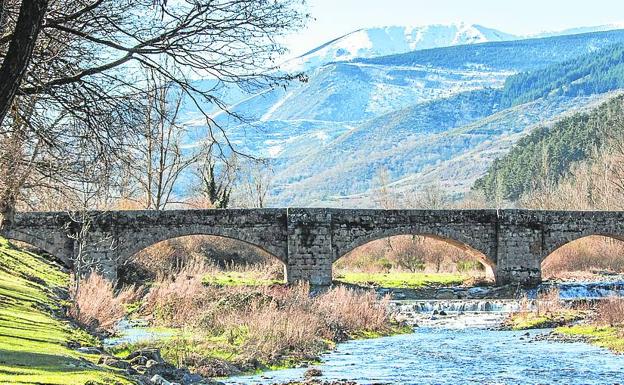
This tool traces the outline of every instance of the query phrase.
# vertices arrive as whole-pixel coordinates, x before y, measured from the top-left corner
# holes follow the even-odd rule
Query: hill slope
[[[220,113],[215,118],[227,131],[229,139],[244,151],[271,159],[275,173],[270,205],[342,205],[345,198],[356,197],[371,206],[370,196],[377,170],[382,166],[388,169],[394,186],[407,189],[408,183],[414,189],[442,175],[444,184],[452,184],[453,192],[460,193],[468,190],[476,178],[483,175],[493,158],[502,154],[516,141],[535,127],[558,119],[577,109],[589,108],[613,91],[621,87],[623,55],[624,31],[620,30],[550,38],[468,45],[419,51],[398,55],[327,64],[311,72],[309,82],[282,89],[267,90],[239,101],[230,108],[252,122],[241,124]],[[187,115],[186,125],[194,131],[189,137],[189,145],[205,137],[205,125],[201,119]],[[479,135],[452,134],[468,128]],[[485,149],[481,160],[477,158],[476,148]],[[463,170],[460,178],[450,167]]]
[[[487,196],[508,200],[516,200],[523,194],[535,188],[541,179],[555,183],[570,172],[572,165],[577,162],[587,159],[595,149],[599,149],[611,135],[624,133],[624,127],[622,119],[624,115],[624,96],[619,96],[601,105],[590,112],[577,114],[563,119],[550,127],[540,127],[527,136],[516,143],[508,154],[495,161],[487,171],[486,175],[476,181],[474,188],[485,192]]]
[[[296,58],[284,63],[281,68],[290,71],[308,71],[319,66],[332,62],[397,54],[417,50],[467,44],[518,39],[520,37],[478,25],[470,25],[463,23],[454,23],[445,25],[403,26],[391,26],[361,29],[337,38],[321,45]]]

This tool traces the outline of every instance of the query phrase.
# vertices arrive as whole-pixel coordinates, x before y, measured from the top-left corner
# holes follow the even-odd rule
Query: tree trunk
[[[13,36],[9,44],[9,48],[0,68],[0,125],[2,125],[14,101],[15,97],[27,70],[38,35],[42,27],[46,11],[48,7],[48,0],[23,0]],[[5,193],[0,196],[0,230],[10,227],[15,214],[16,192],[7,187]],[[19,176],[5,173],[4,178],[15,178]],[[4,8],[5,3],[1,0],[0,5]],[[3,14],[5,9],[0,9]],[[8,181],[3,181],[8,185]]]
[[[13,36],[10,42],[8,50],[0,69],[0,125],[2,124],[12,104],[16,94],[27,71],[28,65],[39,33],[42,28],[44,17],[48,7],[48,0],[23,0]]]
[[[5,196],[0,197],[0,231],[4,231],[5,229],[10,228],[13,222],[15,214],[16,199],[14,194],[10,191],[6,192]]]

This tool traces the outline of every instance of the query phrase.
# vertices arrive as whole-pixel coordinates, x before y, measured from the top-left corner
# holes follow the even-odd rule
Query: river
[[[491,384],[504,385],[567,384],[571,385],[612,384],[624,382],[624,359],[605,350],[583,343],[561,343],[546,341],[533,341],[531,337],[545,331],[532,331],[527,338],[526,332],[496,331],[478,328],[417,328],[416,333],[376,339],[352,341],[340,345],[335,351],[324,356],[322,364],[315,366],[322,371],[324,380],[352,380],[362,384],[413,384],[428,385]],[[301,368],[268,372],[261,375],[230,378],[225,384],[264,384],[301,380],[306,369]]]
[[[405,319],[417,326],[413,333],[375,339],[351,341],[337,345],[337,349],[321,357],[321,363],[315,366],[322,371],[322,380],[350,380],[360,384],[443,385],[485,384],[494,385],[527,385],[546,384],[591,385],[624,384],[624,357],[586,343],[566,343],[533,338],[540,334],[547,334],[550,330],[534,330],[529,332],[503,331],[495,329],[510,311],[518,310],[519,304],[516,300],[481,300],[433,300],[399,301],[393,303]],[[593,299],[615,295],[624,296],[624,282],[558,285],[562,300]],[[229,385],[272,384],[303,380],[306,368],[294,368],[246,376],[232,377],[221,381]],[[130,325],[122,336],[107,342],[112,345],[119,343],[166,336],[162,331],[152,334],[138,325]],[[534,291],[528,297],[535,297]]]
[[[479,384],[504,385],[564,384],[571,385],[600,385],[624,383],[624,357],[585,343],[567,343],[545,340],[535,340],[536,335],[549,333],[547,329],[520,332],[495,330],[494,328],[516,304],[512,301],[404,301],[398,304],[417,326],[414,333],[376,339],[351,341],[339,345],[335,351],[325,354],[320,364],[315,366],[322,371],[322,380],[351,380],[360,384],[443,385]],[[228,385],[243,384],[248,385],[281,383],[303,379],[306,367],[268,372],[256,375],[229,378],[223,382]],[[571,285],[570,289],[562,288],[561,297],[565,299],[601,297],[606,290],[609,295],[620,294],[619,290],[607,290],[601,285]],[[434,315],[443,309],[447,316]]]

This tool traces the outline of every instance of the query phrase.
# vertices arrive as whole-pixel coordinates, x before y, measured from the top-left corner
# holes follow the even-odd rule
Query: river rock
[[[322,372],[320,369],[316,368],[311,368],[305,371],[304,376],[306,378],[318,377],[322,376]]]
[[[172,383],[168,381],[161,376],[157,374],[152,377],[151,376],[150,382],[155,385],[172,385]]]
[[[76,349],[76,351],[83,354],[100,355],[102,354],[102,351],[99,349],[95,347],[80,347]]]
[[[113,368],[123,369],[125,370],[131,367],[130,363],[126,361],[118,359],[114,357],[110,356],[104,356],[100,358],[99,363]]]
[[[159,349],[154,348],[150,348],[146,349],[141,349],[131,353],[125,359],[129,361],[137,357],[141,356],[146,358],[149,360],[153,360],[160,363],[164,362]]]
[[[448,300],[457,298],[456,294],[451,290],[445,290],[443,291],[439,291],[436,295],[436,299],[448,299]]]
[[[135,357],[130,360],[129,361],[132,366],[146,366],[147,362],[149,361],[147,357],[143,356],[139,356]],[[151,360],[155,362],[157,361]]]
[[[155,366],[159,364],[160,363],[152,359],[148,359],[150,360],[147,360],[145,364],[144,364],[148,369]]]

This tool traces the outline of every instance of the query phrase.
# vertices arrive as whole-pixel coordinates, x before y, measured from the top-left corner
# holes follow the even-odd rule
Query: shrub
[[[560,299],[560,293],[558,288],[551,288],[545,291],[538,293],[536,303],[536,307],[537,315],[550,315],[555,314],[559,312],[563,309],[562,303]]]
[[[175,349],[175,360],[182,356],[188,357],[187,365],[203,365],[215,350],[229,350],[245,367],[251,363],[275,364],[288,362],[292,359],[312,359],[329,347],[327,340],[339,341],[348,337],[373,333],[384,334],[392,330],[392,315],[388,309],[388,299],[379,300],[373,292],[354,291],[340,286],[312,298],[307,285],[291,286],[205,286],[201,284],[201,273],[195,273],[170,280],[163,280],[154,285],[147,296],[144,311],[156,313],[159,324],[190,328],[193,336],[203,336],[185,341],[194,346],[183,349],[194,354],[180,354],[181,349]]]
[[[321,316],[325,321],[327,330],[332,334],[329,337],[333,340],[339,340],[347,336],[363,332],[370,332],[383,333],[388,331],[391,315],[388,309],[389,298],[385,297],[379,300],[373,291],[358,291],[339,286],[328,291],[315,299],[315,304]]]
[[[116,294],[114,283],[104,278],[100,275],[96,273],[92,273],[85,279],[83,279],[77,289],[72,290],[71,295],[71,303],[68,310],[68,315],[83,327],[91,331],[100,333],[104,332],[108,333],[112,333],[117,322],[121,320],[126,314],[124,304],[134,302],[138,296],[138,291],[133,287],[129,287],[122,290]]]
[[[602,326],[620,326],[624,325],[624,298],[612,297],[613,298],[608,298],[600,302],[596,309],[596,323]]]

